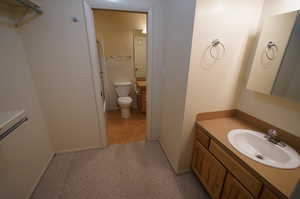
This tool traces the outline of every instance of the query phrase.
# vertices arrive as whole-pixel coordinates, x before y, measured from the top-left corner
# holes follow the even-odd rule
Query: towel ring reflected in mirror
[[[277,45],[277,44],[271,41],[269,42],[268,43],[265,49],[265,52],[267,59],[272,61],[272,60],[276,59],[276,58],[278,54],[279,49]],[[270,50],[273,53],[271,54],[270,55]]]
[[[210,50],[210,54],[213,59],[218,60],[222,59],[224,57],[226,50],[225,45],[218,39],[216,39],[211,42]],[[221,46],[222,50],[222,51],[221,55],[217,55],[219,54],[215,52],[217,52],[216,48],[219,46]]]

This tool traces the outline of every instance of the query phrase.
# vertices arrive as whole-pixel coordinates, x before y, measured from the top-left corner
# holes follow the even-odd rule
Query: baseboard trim
[[[191,168],[187,168],[179,170],[176,170],[176,169],[173,162],[168,158],[167,151],[163,145],[162,145],[160,141],[157,142],[159,143],[166,158],[171,166],[172,169],[176,176],[177,175],[181,175],[191,172]]]
[[[177,172],[176,174],[178,175],[182,175],[188,173],[192,171],[191,168],[185,168],[187,169],[183,169]]]
[[[55,152],[55,154],[61,154],[73,152],[79,152],[89,150],[100,149],[104,149],[105,147],[96,146],[94,147],[79,148],[71,149],[63,150]]]
[[[155,141],[159,141],[159,138],[152,138],[148,137],[148,136],[147,134],[146,141],[151,141],[149,142]]]
[[[44,166],[40,174],[37,179],[36,179],[34,184],[31,190],[26,198],[29,199],[30,199],[34,192],[36,188],[40,182],[49,166],[50,162],[51,162],[55,155],[55,153],[52,153],[47,161]]]
[[[64,150],[52,153],[44,166],[39,176],[36,180],[34,185],[33,186],[31,190],[26,198],[29,199],[31,198],[36,188],[39,184],[47,169],[50,163],[54,157],[55,155],[60,154],[68,153],[73,152],[77,152],[89,150],[98,149],[104,149],[101,147],[88,147],[84,148],[80,148],[67,150]]]

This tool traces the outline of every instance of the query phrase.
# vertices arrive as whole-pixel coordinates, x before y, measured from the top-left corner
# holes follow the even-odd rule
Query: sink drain
[[[264,159],[263,155],[261,154],[255,154],[255,157],[259,159]]]

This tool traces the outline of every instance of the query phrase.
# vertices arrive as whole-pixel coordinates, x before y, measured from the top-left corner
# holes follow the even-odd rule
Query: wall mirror
[[[146,80],[147,74],[147,35],[145,32],[144,34],[142,30],[134,30],[133,35],[134,38],[133,39],[134,45],[133,43],[134,49],[134,67],[136,79],[141,79]]]
[[[299,11],[295,11],[293,12],[277,15],[270,17],[265,20],[259,39],[251,69],[247,85],[247,89],[270,95],[278,96],[295,100],[300,101],[300,22]]]

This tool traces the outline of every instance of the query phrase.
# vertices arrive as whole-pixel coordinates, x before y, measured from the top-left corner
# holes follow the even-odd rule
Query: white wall
[[[244,89],[247,82],[247,76],[249,75],[245,74],[243,80],[243,88],[238,103],[237,108],[263,120],[288,131],[300,137],[300,103],[273,96],[265,95],[250,91]],[[297,10],[300,10],[300,0],[265,0],[262,16],[261,25],[265,17],[277,14],[280,14]],[[247,66],[249,71],[251,66],[251,62],[249,62]],[[254,56],[254,49],[251,55]]]
[[[89,60],[87,37],[83,12],[82,0],[55,0],[49,1],[45,0],[41,2],[44,14],[22,27],[21,32],[23,38],[26,51],[28,55],[34,79],[37,85],[39,97],[47,119],[51,139],[54,144],[55,151],[60,151],[101,146],[100,131],[98,126],[96,102],[94,94],[91,68]],[[77,17],[79,21],[76,23],[72,21],[72,17]]]
[[[0,25],[0,101],[0,112],[7,111],[24,109],[29,119],[29,120],[0,142],[0,185],[1,189],[0,194],[0,198],[23,199],[29,197],[48,162],[53,152],[49,141],[47,128],[36,92],[29,65],[26,57],[21,38],[15,28]]]
[[[195,8],[195,1],[193,0],[184,1],[180,0],[166,0],[164,7],[164,18],[165,22],[164,29],[164,66],[163,75],[164,81],[162,93],[162,109],[160,142],[174,169],[177,170],[177,164],[179,156],[180,142],[182,134],[183,117],[184,111],[186,89],[187,83],[187,79],[189,68],[189,60],[191,49]]]
[[[237,0],[225,0],[221,1],[201,0],[197,0],[196,15],[194,23],[194,31],[190,65],[184,115],[184,122],[182,130],[183,137],[181,141],[178,168],[179,171],[185,170],[190,167],[193,135],[193,130],[195,119],[197,113],[222,110],[233,109],[236,101],[240,75],[245,58],[247,53],[247,49],[252,42],[251,38],[256,34],[256,28],[259,20],[262,4],[261,0],[247,0],[243,1]],[[226,52],[222,60],[214,61],[207,50],[212,40],[218,39],[225,45]]]

